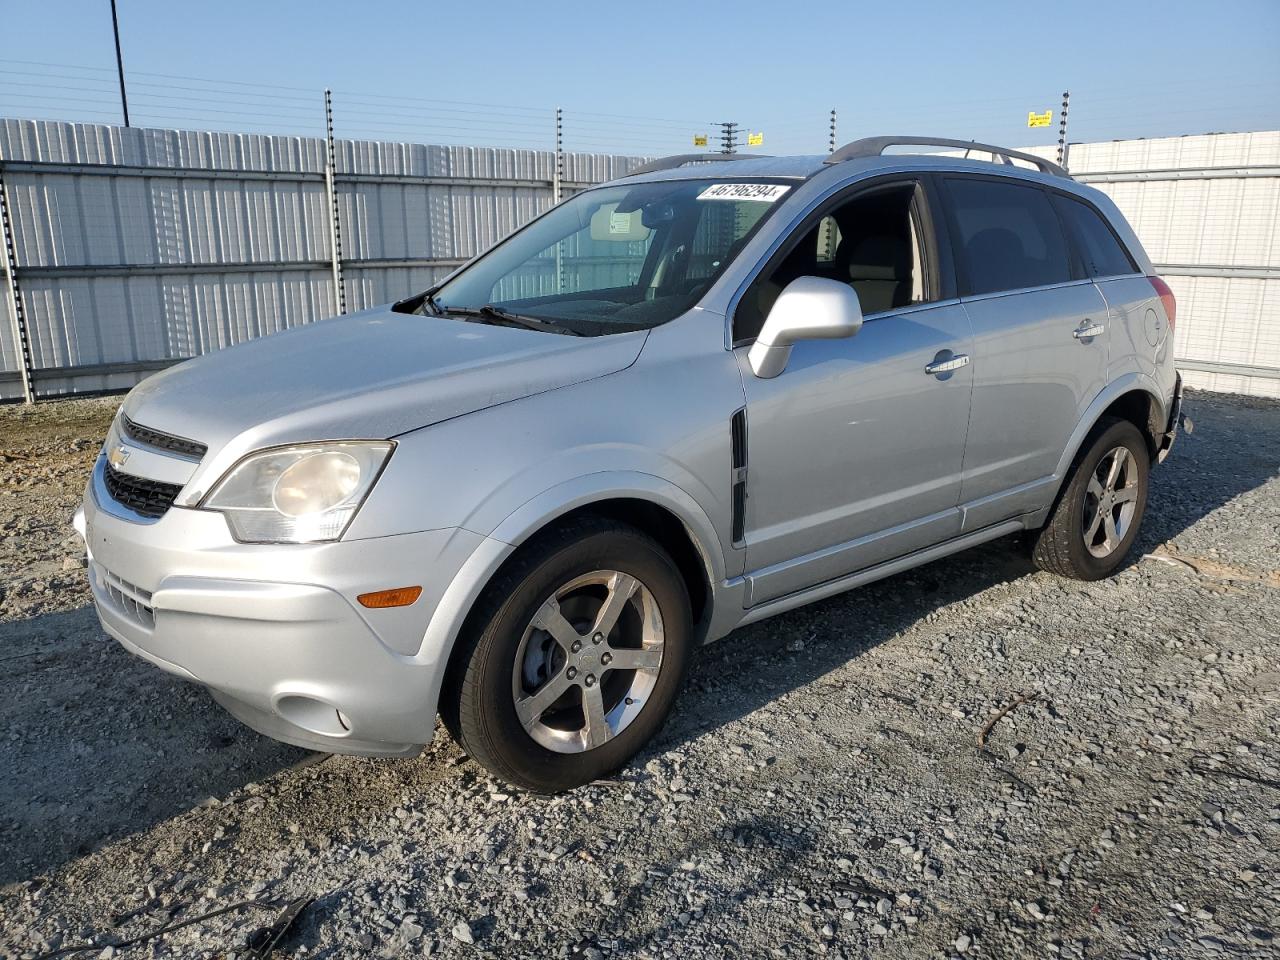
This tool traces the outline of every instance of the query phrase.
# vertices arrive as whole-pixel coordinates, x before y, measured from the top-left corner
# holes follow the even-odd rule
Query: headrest
[[[905,281],[911,278],[911,254],[909,242],[902,238],[891,234],[842,239],[836,251],[836,262],[845,266],[850,281],[876,280]]]

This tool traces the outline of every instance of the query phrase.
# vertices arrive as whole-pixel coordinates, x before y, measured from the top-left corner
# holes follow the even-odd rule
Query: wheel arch
[[[485,590],[527,543],[544,533],[590,513],[633,525],[658,541],[670,553],[689,589],[699,641],[706,635],[714,606],[715,586],[726,578],[719,537],[708,515],[692,497],[668,481],[644,473],[625,476],[595,474],[553,487],[514,510],[496,527],[453,579],[428,624],[420,655],[441,664],[432,698],[436,702],[447,677],[453,670],[458,641]]]
[[[670,481],[650,474],[636,473],[618,474],[610,472],[593,474],[561,484],[526,502],[496,526],[489,536],[518,548],[549,528],[590,512],[636,526],[651,536],[672,554],[687,582],[692,578],[701,582],[690,585],[691,600],[695,600],[695,623],[709,606],[712,584],[723,581],[726,575],[724,557],[716,527],[702,506],[688,493]]]
[[[1055,475],[1065,479],[1084,442],[1097,424],[1105,416],[1114,416],[1134,423],[1146,439],[1153,460],[1158,449],[1159,439],[1164,430],[1165,410],[1158,386],[1152,379],[1142,374],[1130,373],[1112,382],[1088,407],[1073,432],[1058,464]]]
[[[1095,423],[1105,417],[1113,417],[1131,422],[1138,428],[1146,441],[1150,460],[1154,462],[1159,449],[1159,441],[1164,431],[1163,418],[1163,406],[1155,394],[1140,388],[1130,390],[1115,398],[1099,415]]]
[[[1153,463],[1157,454],[1165,416],[1164,405],[1155,382],[1142,374],[1130,373],[1114,381],[1090,404],[1074,430],[1055,470],[1057,481],[1055,492],[1049,504],[1027,519],[1026,527],[1034,530],[1043,525],[1059,501],[1069,481],[1072,468],[1080,454],[1084,443],[1097,425],[1105,417],[1112,416],[1132,422],[1144,436]]]
[[[694,623],[701,631],[710,614],[712,588],[710,566],[704,553],[682,520],[668,508],[646,499],[631,497],[617,497],[588,503],[570,510],[550,521],[532,535],[530,539],[563,524],[569,524],[584,516],[602,517],[635,527],[653,538],[669,554],[679,570],[689,593]]]

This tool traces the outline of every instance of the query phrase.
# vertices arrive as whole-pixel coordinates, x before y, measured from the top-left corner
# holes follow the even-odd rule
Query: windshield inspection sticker
[[[790,185],[751,183],[725,183],[709,186],[698,195],[697,200],[708,200],[755,201],[770,203],[777,201],[790,190]]]

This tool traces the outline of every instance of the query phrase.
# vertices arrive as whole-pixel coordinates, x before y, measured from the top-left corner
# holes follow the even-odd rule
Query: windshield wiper
[[[443,308],[446,313],[452,313],[475,318],[479,322],[491,323],[572,336],[583,336],[582,332],[539,318],[510,312],[493,304],[487,304],[478,308],[464,308],[449,306]]]
[[[580,332],[541,318],[513,313],[492,304],[486,304],[480,308],[481,315],[489,317],[530,329],[576,336],[582,336]]]

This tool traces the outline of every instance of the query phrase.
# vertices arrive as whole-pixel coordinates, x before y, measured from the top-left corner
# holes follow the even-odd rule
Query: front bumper
[[[104,629],[131,651],[169,672],[207,686],[219,703],[248,725],[274,738],[316,750],[375,755],[413,755],[433,737],[437,695],[448,654],[423,647],[422,641],[435,606],[463,563],[486,538],[462,529],[435,530],[374,539],[303,545],[236,544],[220,514],[174,507],[153,523],[136,522],[101,508],[91,483],[75,525],[85,539],[93,597]],[[355,601],[360,593],[412,585],[424,587],[419,601],[405,608],[365,609]]]

